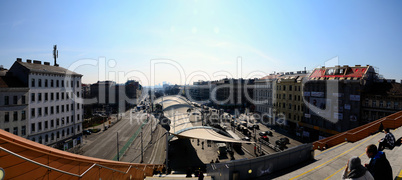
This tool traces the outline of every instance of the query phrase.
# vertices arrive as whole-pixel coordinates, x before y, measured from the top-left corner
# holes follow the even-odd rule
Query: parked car
[[[83,135],[91,135],[91,132],[88,130],[84,130],[83,133]]]

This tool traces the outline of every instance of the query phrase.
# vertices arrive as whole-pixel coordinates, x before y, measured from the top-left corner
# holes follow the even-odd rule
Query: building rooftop
[[[326,67],[322,66],[324,67],[314,69],[312,73],[310,74],[309,79],[329,78],[346,78],[344,79],[351,78],[355,78],[359,79],[360,78],[364,78],[366,74],[370,71],[373,71],[371,66],[367,65],[368,66],[363,66],[357,65],[354,67],[344,66]]]
[[[42,73],[48,73],[70,75],[78,76],[82,76],[82,75],[69,70],[62,67],[57,66],[53,66],[46,62],[43,64],[39,61],[34,60],[32,64],[30,60],[27,60],[27,62],[18,61],[18,60],[14,63],[13,67],[16,64],[18,64],[22,66],[31,72]]]

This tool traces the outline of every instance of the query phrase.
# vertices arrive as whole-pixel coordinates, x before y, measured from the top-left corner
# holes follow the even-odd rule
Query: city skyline
[[[402,38],[399,34],[402,29],[401,2],[397,1],[382,2],[370,1],[342,1],[320,2],[315,1],[293,2],[272,2],[256,1],[252,2],[226,1],[125,2],[121,3],[107,2],[38,2],[22,1],[16,2],[6,1],[0,3],[1,15],[0,20],[1,34],[0,49],[1,64],[6,68],[10,68],[16,58],[31,59],[53,62],[51,47],[57,43],[59,51],[58,65],[69,68],[77,61],[90,60],[106,62],[105,74],[100,78],[97,66],[84,65],[74,69],[83,75],[83,83],[94,83],[98,81],[111,80],[119,82],[117,78],[113,79],[113,73],[139,71],[150,79],[152,60],[171,60],[181,66],[187,78],[194,72],[202,72],[211,78],[203,80],[214,80],[224,78],[223,74],[230,75],[235,78],[246,77],[253,72],[261,72],[267,74],[286,71],[311,70],[318,66],[324,65],[327,60],[337,57],[340,65],[371,65],[380,69],[379,73],[388,79],[395,79],[398,83],[402,76],[398,68],[402,66],[401,57]],[[180,85],[180,73],[170,64],[159,64],[155,69],[155,80],[153,84],[141,83],[145,86],[161,84],[165,81]],[[241,66],[237,63],[241,56]],[[191,82],[199,80],[195,77]]]

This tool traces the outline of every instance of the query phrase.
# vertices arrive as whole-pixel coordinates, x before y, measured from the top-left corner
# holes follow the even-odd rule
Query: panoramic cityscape
[[[8,1],[0,2],[0,25],[2,29],[0,46],[0,179],[231,179],[402,179],[402,129],[402,60],[402,3],[398,1],[329,1],[325,2],[311,1],[195,1],[148,1],[98,2]]]

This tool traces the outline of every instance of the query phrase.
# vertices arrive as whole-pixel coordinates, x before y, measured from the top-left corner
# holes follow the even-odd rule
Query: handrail
[[[80,175],[72,173],[55,168],[41,163],[30,159],[20,155],[7,149],[0,146],[0,149],[8,153],[17,157],[35,164],[55,171],[73,176],[81,178],[90,170],[95,166],[97,166],[108,169],[113,171],[118,172],[125,174],[127,174],[131,168],[132,166],[131,164],[126,172],[125,172],[118,170],[99,164],[95,163]],[[145,169],[143,170],[136,168],[137,169],[141,171],[145,172]]]

